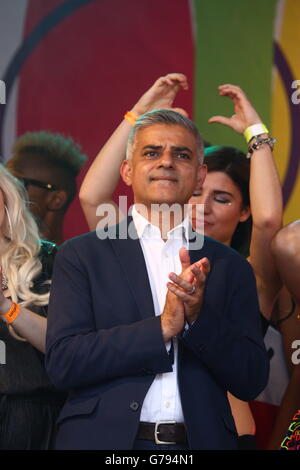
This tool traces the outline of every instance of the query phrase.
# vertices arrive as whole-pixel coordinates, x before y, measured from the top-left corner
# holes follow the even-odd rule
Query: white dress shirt
[[[142,248],[149,278],[155,311],[155,315],[161,315],[163,311],[168,290],[166,284],[171,281],[168,276],[171,271],[179,275],[182,269],[179,255],[179,251],[182,246],[188,249],[188,236],[189,220],[187,216],[183,222],[168,232],[166,242],[162,241],[160,230],[158,227],[152,224],[138,212],[135,205],[132,211],[133,219]],[[147,422],[156,422],[162,420],[173,420],[177,422],[184,422],[184,420],[178,386],[177,374],[178,352],[178,343],[176,338],[173,339],[174,349],[174,358],[173,371],[161,374],[157,374],[144,400],[141,412],[140,420]],[[166,346],[170,348],[170,344]]]

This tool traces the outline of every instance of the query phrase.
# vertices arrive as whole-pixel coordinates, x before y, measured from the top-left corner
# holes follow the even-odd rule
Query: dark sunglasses
[[[49,191],[53,191],[59,189],[58,186],[49,183],[45,183],[38,180],[28,178],[20,177],[19,178],[23,183],[26,189],[28,189],[28,186],[32,185],[40,188],[45,189]]]

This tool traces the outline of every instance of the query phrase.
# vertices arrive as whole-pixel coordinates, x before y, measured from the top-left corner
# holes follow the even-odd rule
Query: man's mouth
[[[169,176],[154,176],[156,177],[151,177],[150,180],[153,181],[164,181],[177,182],[177,179],[173,177]]]

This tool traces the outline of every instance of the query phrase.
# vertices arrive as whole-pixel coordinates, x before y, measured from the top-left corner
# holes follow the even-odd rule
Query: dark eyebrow
[[[192,154],[192,150],[187,147],[183,146],[172,146],[171,149],[180,152],[187,152],[191,154]]]
[[[215,190],[213,191],[215,195],[224,194],[228,195],[232,197],[234,197],[232,193],[222,190]]]
[[[192,154],[192,150],[187,147],[183,146],[172,146],[171,149],[179,152],[183,152],[184,151],[189,153]],[[151,145],[151,144],[143,147],[143,150],[151,149],[152,150],[160,150],[164,147],[160,145]]]
[[[147,145],[143,147],[143,150],[149,149],[154,150],[158,150],[162,149],[162,146],[158,145]]]

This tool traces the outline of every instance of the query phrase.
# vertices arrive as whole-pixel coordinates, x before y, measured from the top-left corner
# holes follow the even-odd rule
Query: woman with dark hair
[[[207,166],[208,172],[201,190],[190,199],[192,224],[195,230],[202,232],[203,223],[197,212],[204,205],[204,234],[236,249],[246,256],[250,253],[249,260],[253,266],[257,281],[260,309],[266,320],[270,318],[275,299],[279,289],[280,283],[270,249],[271,240],[280,227],[282,218],[282,200],[281,189],[271,150],[272,142],[264,128],[260,123],[259,128],[264,130],[258,133],[262,143],[250,149],[252,155],[251,163],[242,152],[230,147],[211,147],[206,149],[204,162]],[[172,107],[177,92],[188,87],[186,77],[181,74],[169,74],[158,79],[154,84],[140,99],[124,119],[100,152],[91,166],[82,184],[79,195],[90,229],[100,228],[103,222],[95,215],[99,204],[108,203],[117,206],[112,201],[112,196],[119,178],[119,168],[125,157],[127,141],[131,128],[138,116],[153,109]],[[230,119],[217,115],[208,121],[225,124],[240,134],[262,121],[241,89],[232,85],[224,85],[219,88],[220,95],[230,97],[234,103],[235,113]],[[240,448],[254,448],[255,424],[248,404],[237,399],[229,394],[229,399],[239,438]],[[116,224],[115,214],[110,223],[106,216],[104,224]],[[255,133],[251,138],[251,143],[258,141]],[[120,209],[116,208],[117,218],[121,216]],[[251,210],[254,223],[251,223]]]
[[[237,225],[234,225],[234,229],[230,244],[231,247],[246,257],[249,256],[252,225],[252,218],[249,214],[250,202],[249,188],[250,172],[250,161],[243,152],[233,147],[217,146],[211,146],[204,149],[204,162],[207,167],[207,173],[220,172],[228,176],[236,186],[241,193],[243,207],[246,211],[246,220],[238,221]],[[222,221],[222,230],[224,234],[224,224],[232,219],[225,214]],[[210,233],[208,225],[205,234],[215,239],[214,232]],[[197,202],[196,197],[201,195],[196,193],[190,202]],[[220,196],[219,201],[224,204],[227,202]],[[223,243],[227,242],[225,232]],[[232,234],[233,227],[230,229],[228,234]],[[196,226],[197,222],[195,219],[193,226]]]

